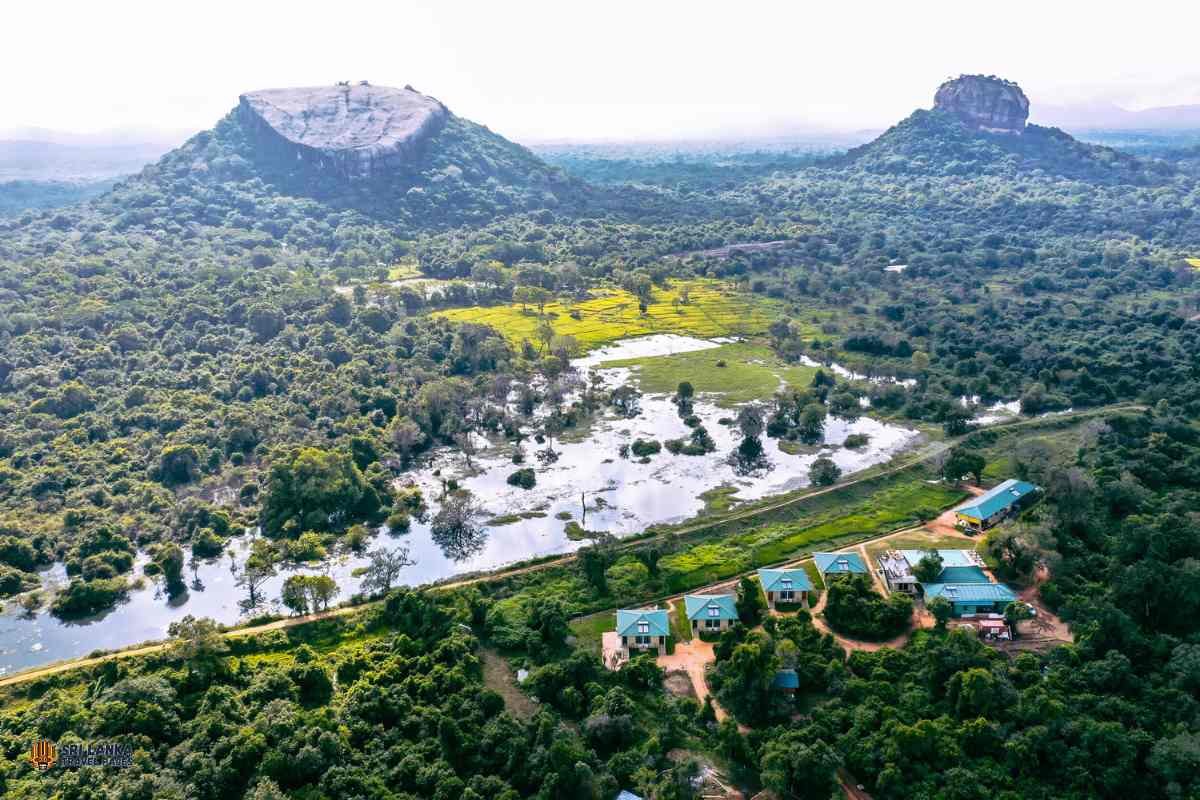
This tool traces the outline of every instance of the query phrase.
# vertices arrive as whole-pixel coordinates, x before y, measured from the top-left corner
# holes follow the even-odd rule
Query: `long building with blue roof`
[[[942,567],[936,579],[928,582],[919,582],[913,573],[918,564],[931,551],[907,549],[887,552],[879,557],[880,570],[889,589],[923,596],[926,604],[938,596],[951,602],[953,617],[972,616],[980,614],[1000,613],[1017,598],[1010,588],[1003,584],[995,583],[984,568],[982,558],[972,550],[937,549]]]
[[[1024,481],[1009,479],[983,494],[965,502],[954,509],[958,526],[974,532],[981,532],[1018,513],[1035,500],[1040,491],[1039,487]]]
[[[923,584],[926,604],[939,596],[951,602],[953,616],[958,617],[992,613],[1002,613],[1007,606],[1018,598],[1007,585],[985,581],[969,583],[937,583]]]

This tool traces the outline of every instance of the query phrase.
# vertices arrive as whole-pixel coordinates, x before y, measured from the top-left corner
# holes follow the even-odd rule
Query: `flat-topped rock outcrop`
[[[1029,113],[1029,100],[1017,84],[993,76],[965,75],[943,83],[938,89],[935,96],[935,108],[952,113],[965,123],[974,128],[994,133],[1023,133]]]
[[[424,142],[441,129],[450,114],[443,104],[408,87],[400,89],[362,84],[260,90],[241,95],[237,112],[260,146],[277,156],[303,161],[318,168],[332,170],[351,180],[367,178],[402,168],[413,160]]]

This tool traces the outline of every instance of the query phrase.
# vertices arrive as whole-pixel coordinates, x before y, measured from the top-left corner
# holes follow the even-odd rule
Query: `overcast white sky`
[[[129,126],[196,130],[209,127],[247,90],[368,79],[377,84],[412,86],[443,101],[454,111],[517,140],[698,137],[721,134],[763,134],[806,123],[841,129],[885,126],[930,103],[940,81],[965,72],[994,73],[1020,82],[1035,104],[1105,99],[1130,108],[1200,102],[1200,4],[1193,0],[988,2],[793,2],[641,0],[470,3],[457,0],[310,3],[255,0],[196,2],[39,2],[6,3],[0,35],[0,75],[4,75],[0,129],[33,125],[76,132]]]

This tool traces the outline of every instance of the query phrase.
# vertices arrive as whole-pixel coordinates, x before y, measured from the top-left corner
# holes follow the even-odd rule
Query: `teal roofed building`
[[[724,594],[722,595],[684,595],[685,613],[691,624],[693,632],[721,632],[738,622],[738,617],[735,600],[732,595]]]
[[[870,574],[867,565],[859,554],[852,552],[842,553],[813,553],[813,560],[822,576],[826,578],[857,574]]]
[[[967,501],[954,509],[958,526],[972,532],[981,532],[1017,514],[1034,501],[1040,492],[1039,487],[1024,481],[1009,479],[979,496]]]
[[[772,681],[772,689],[789,693],[794,693],[799,689],[800,683],[798,674],[795,669],[780,669],[776,673]]]
[[[769,608],[775,609],[776,603],[806,603],[808,593],[813,588],[806,572],[801,568],[789,569],[759,569],[758,574],[762,588],[766,596]]]
[[[639,609],[629,610],[623,609],[617,611],[617,622],[616,633],[620,640],[620,646],[627,658],[631,650],[656,650],[659,655],[666,655],[667,640],[670,635],[668,612],[663,609]]]
[[[1018,598],[1007,585],[989,582],[985,582],[965,583],[938,583],[924,584],[925,600],[927,604],[936,597],[943,597],[951,603],[953,616],[958,617],[995,613],[1002,613],[1007,606]]]

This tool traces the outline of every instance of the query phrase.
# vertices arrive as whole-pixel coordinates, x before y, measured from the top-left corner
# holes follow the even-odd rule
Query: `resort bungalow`
[[[668,612],[662,609],[639,609],[637,610],[618,610],[616,632],[620,639],[620,645],[626,659],[632,651],[641,651],[654,650],[660,655],[666,655],[667,638],[670,634]]]
[[[826,581],[833,578],[856,574],[869,574],[868,568],[860,555],[852,552],[844,553],[814,553],[813,558],[818,570]]]
[[[912,571],[930,551],[907,549],[887,551],[878,558],[880,570],[889,591],[919,595],[921,587]],[[936,582],[943,583],[955,581],[955,571],[961,568],[974,570],[971,577],[960,582],[987,582],[989,578],[982,572],[983,560],[974,550],[938,549],[937,553],[941,559],[943,572]]]
[[[758,569],[758,575],[769,606],[772,610],[776,607],[776,603],[807,603],[807,593],[813,588],[805,570],[798,568],[794,569]]]
[[[1005,584],[993,583],[986,581],[975,583],[940,583],[924,585],[926,603],[937,597],[943,597],[952,603],[952,616],[957,617],[969,617],[978,615],[1002,613],[1008,605],[1018,598]]]
[[[1009,479],[979,496],[972,499],[955,508],[956,524],[970,532],[982,532],[1008,518],[1015,516],[1024,508],[1034,501],[1040,490],[1037,486],[1023,481]]]
[[[685,595],[684,599],[686,616],[690,621],[693,632],[719,632],[727,629],[739,620],[733,595],[723,595]]]

